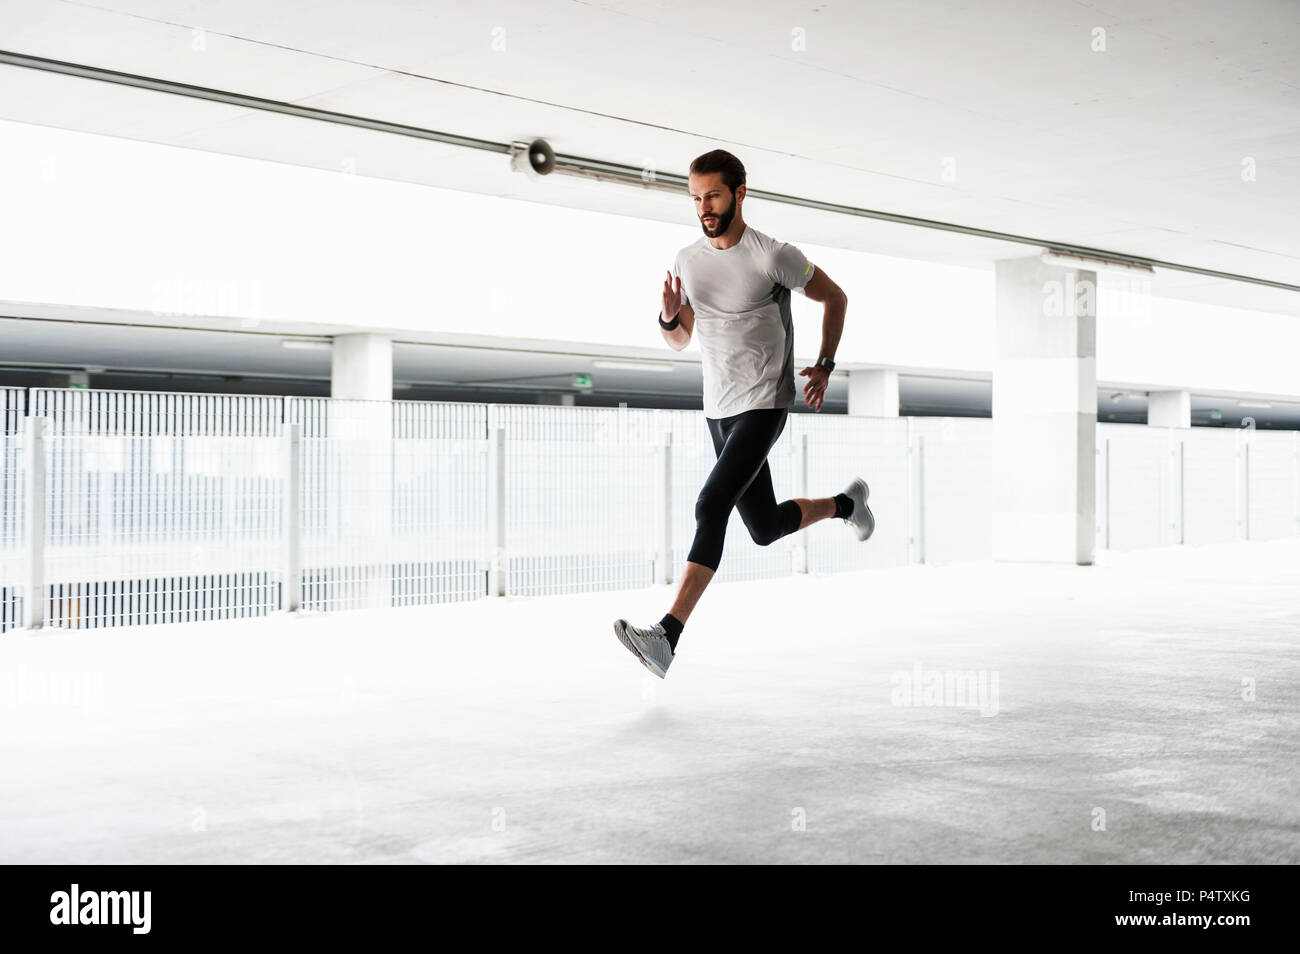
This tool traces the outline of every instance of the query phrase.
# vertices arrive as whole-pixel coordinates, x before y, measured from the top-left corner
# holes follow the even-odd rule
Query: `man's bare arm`
[[[689,345],[693,333],[694,319],[693,309],[689,305],[681,304],[678,314],[680,324],[670,332],[661,328],[661,332],[671,348],[676,351],[681,351]]]
[[[843,330],[847,306],[847,297],[843,290],[818,266],[813,276],[802,289],[807,298],[824,304],[822,345],[818,357],[834,358]]]

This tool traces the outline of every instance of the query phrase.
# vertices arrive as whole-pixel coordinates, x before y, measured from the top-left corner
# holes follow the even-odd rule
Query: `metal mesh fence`
[[[39,618],[49,625],[80,628],[259,615],[295,605],[321,611],[477,599],[489,593],[530,596],[643,587],[680,573],[694,537],[696,498],[717,456],[699,411],[294,398],[66,389],[0,390],[0,632]],[[737,511],[728,526],[718,581],[766,579],[800,571],[827,573],[906,564],[988,558],[991,552],[992,421],[960,418],[874,418],[794,413],[767,458],[777,499],[832,496],[859,474],[869,481],[877,531],[865,545],[832,519],[763,547],[754,542]],[[1100,423],[1097,434],[1097,543],[1115,549],[1300,535],[1300,434],[1231,429],[1174,429]],[[27,513],[40,514],[38,535],[27,534]],[[28,480],[43,492],[28,500]]]
[[[1244,537],[1246,516],[1243,510],[1240,431],[1215,428],[1179,429],[1183,448],[1183,484],[1184,542],[1193,545],[1232,541]],[[1111,484],[1114,491],[1116,481],[1112,478]]]
[[[653,410],[618,408],[586,408],[515,405],[490,405],[488,431],[504,429],[507,447],[505,456],[506,594],[523,596],[644,587],[653,581],[655,547],[652,513],[655,496],[654,461],[657,413]]]
[[[278,566],[282,493],[278,437],[186,437],[76,434],[46,437],[45,580],[49,595],[47,624],[79,628],[226,618],[263,614],[278,607]]]
[[[289,422],[302,425],[300,476],[302,489],[302,606],[320,611],[416,604],[475,598],[485,595],[485,533],[487,506],[486,405],[431,402],[398,402],[289,398],[285,409]]]
[[[992,558],[992,529],[991,524],[993,471],[991,418],[910,418],[913,453],[916,459],[916,492],[921,496],[920,519],[914,519],[914,535],[919,543],[918,558],[926,563],[944,563]]]
[[[228,618],[264,614],[279,605],[282,475],[280,437],[283,399],[277,397],[65,389],[32,389],[31,415],[49,421],[44,447],[46,485],[43,570],[46,624],[76,628]]]
[[[0,388],[0,633],[22,624],[23,614],[22,588],[27,581],[27,562],[24,551],[25,461],[23,427],[26,392],[19,388]]]
[[[1177,487],[1181,472],[1181,431],[1173,428],[1145,427],[1101,422],[1098,426],[1097,455],[1098,460],[1097,477],[1098,546],[1118,550],[1158,546],[1177,541],[1181,532]]]
[[[1271,432],[1247,429],[1242,431],[1247,475],[1247,534],[1250,539],[1276,539],[1300,535],[1300,432]]]
[[[792,417],[797,435],[807,435],[808,487],[810,497],[829,497],[844,490],[855,476],[864,477],[870,488],[869,505],[876,520],[876,529],[869,541],[862,542],[837,520],[822,521],[801,532],[807,535],[809,572],[828,573],[907,564],[913,527],[912,475],[913,461],[909,451],[908,419],[902,418],[881,418],[802,414]]]

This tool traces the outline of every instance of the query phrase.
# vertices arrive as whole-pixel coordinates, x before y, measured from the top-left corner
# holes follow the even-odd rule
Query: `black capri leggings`
[[[776,502],[767,455],[785,428],[789,408],[753,409],[722,419],[706,418],[717,459],[698,497],[695,510],[697,529],[687,560],[717,570],[722,554],[727,524],[733,508],[738,508],[752,539],[760,545],[766,546],[798,529],[803,513],[793,500]]]

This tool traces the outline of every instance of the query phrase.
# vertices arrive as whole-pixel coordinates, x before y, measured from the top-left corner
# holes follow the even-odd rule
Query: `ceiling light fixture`
[[[1141,265],[1104,258],[1067,253],[1048,248],[1042,253],[1041,261],[1045,264],[1099,271],[1119,272],[1151,276],[1155,274],[1154,269],[1148,265]]]
[[[332,342],[320,340],[302,339],[282,339],[280,343],[282,348],[293,350],[332,351]]]
[[[673,365],[666,363],[659,363],[626,361],[610,359],[596,359],[592,361],[592,366],[598,368],[647,371],[652,372],[672,372]]]

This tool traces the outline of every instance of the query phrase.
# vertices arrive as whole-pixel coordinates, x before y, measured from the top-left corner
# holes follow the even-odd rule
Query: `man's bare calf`
[[[668,613],[684,624],[691,614],[703,593],[715,575],[715,571],[704,565],[688,561],[680,581],[676,598]],[[799,528],[801,530],[821,520],[835,516],[836,504],[834,498],[794,498],[795,503],[799,506],[802,516]]]

